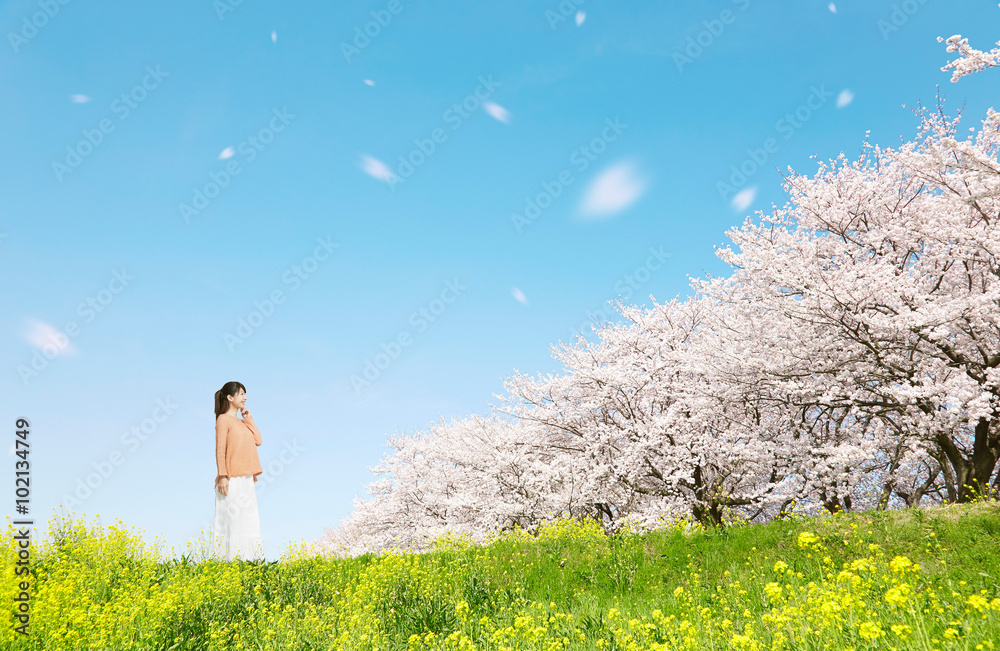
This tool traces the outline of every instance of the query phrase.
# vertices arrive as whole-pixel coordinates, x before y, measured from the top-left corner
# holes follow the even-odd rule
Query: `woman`
[[[225,384],[215,395],[217,476],[215,482],[214,556],[231,560],[236,556],[246,559],[264,560],[255,488],[254,484],[262,471],[256,448],[262,444],[261,434],[245,404],[247,391],[241,383],[233,381]]]

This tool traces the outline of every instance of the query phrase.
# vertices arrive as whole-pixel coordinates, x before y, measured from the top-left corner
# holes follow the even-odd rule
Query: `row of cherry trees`
[[[978,130],[962,141],[957,136],[958,120],[944,116],[939,101],[937,111],[920,108],[918,137],[895,150],[865,143],[857,161],[838,156],[809,177],[790,172],[783,185],[790,201],[727,232],[734,245],[717,252],[733,268],[729,277],[692,280],[693,297],[643,308],[617,303],[624,322],[597,327],[596,338],[551,347],[566,372],[535,378],[514,373],[492,414],[438,423],[415,435],[390,437],[391,453],[372,471],[384,477],[368,486],[372,499],[355,501],[353,514],[316,543],[327,552],[350,555],[392,547],[421,548],[429,538],[451,530],[478,539],[516,524],[526,528],[560,514],[596,517],[612,529],[627,521],[648,527],[664,516],[685,515],[710,525],[734,516],[760,521],[781,516],[792,508],[835,511],[917,505],[934,501],[965,502],[1000,485],[1000,182],[1000,114],[990,109]],[[942,69],[953,71],[952,81],[1000,63],[1000,48],[982,53],[956,35],[946,45],[960,56]]]

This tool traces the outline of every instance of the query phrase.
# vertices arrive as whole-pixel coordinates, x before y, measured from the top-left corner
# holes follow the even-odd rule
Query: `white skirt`
[[[229,477],[227,495],[223,496],[216,484],[215,491],[215,508],[213,550],[213,557],[230,561],[238,556],[245,560],[263,560],[264,558],[257,501],[253,475]]]

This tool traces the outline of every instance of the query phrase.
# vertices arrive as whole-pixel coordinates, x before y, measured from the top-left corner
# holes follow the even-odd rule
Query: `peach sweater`
[[[221,478],[253,474],[254,483],[263,471],[259,459],[256,447],[262,444],[261,434],[250,415],[242,419],[222,413],[216,419],[216,454],[217,468],[216,487]]]

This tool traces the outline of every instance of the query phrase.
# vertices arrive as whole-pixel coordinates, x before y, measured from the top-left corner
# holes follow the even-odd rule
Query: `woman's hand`
[[[241,408],[241,414],[244,419],[249,418],[251,418],[250,411],[249,409],[244,406],[244,407]]]
[[[224,477],[219,480],[217,487],[219,491],[223,496],[227,496],[228,490],[228,477]]]

